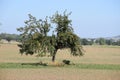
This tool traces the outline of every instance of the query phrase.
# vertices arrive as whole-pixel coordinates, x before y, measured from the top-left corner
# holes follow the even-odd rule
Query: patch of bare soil
[[[79,69],[63,68],[42,68],[40,69],[0,69],[0,80],[120,80],[120,71],[112,70],[93,70]]]

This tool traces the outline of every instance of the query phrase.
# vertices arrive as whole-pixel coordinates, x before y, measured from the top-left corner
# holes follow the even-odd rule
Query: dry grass
[[[109,70],[103,69],[105,70],[86,69],[73,68],[59,67],[52,67],[44,68],[45,67],[38,69],[25,68],[23,69],[4,69],[0,69],[0,80],[120,80],[120,70]],[[63,50],[59,50],[56,56],[56,63],[59,62],[60,62],[64,59],[68,59],[77,64],[81,63],[88,64],[120,64],[120,47],[116,47],[100,46],[84,46],[84,48],[86,52],[84,56],[82,57],[74,57],[69,54],[70,53],[68,49]],[[1,44],[0,49],[0,63],[30,63],[42,61],[45,62],[51,62],[51,57],[36,58],[35,55],[31,56],[30,55],[26,56],[25,55],[21,56],[19,53],[19,48],[14,44]]]
[[[70,51],[68,49],[60,50],[57,52],[56,58],[56,62],[60,62],[64,59],[66,59],[70,60],[75,63],[87,63],[94,64],[92,63],[97,64],[120,64],[120,47],[110,47],[106,46],[108,47],[100,46],[84,46],[84,50],[86,51],[84,56],[82,57],[72,57],[74,56],[70,55]],[[6,63],[11,62],[21,63],[28,62],[37,62],[43,60],[41,61],[47,62],[51,62],[51,57],[44,57],[40,58],[42,57],[38,58],[34,56],[36,55],[31,56],[31,55],[26,56],[26,55],[21,56],[21,54],[19,54],[19,47],[18,49],[17,45],[13,44],[1,44],[0,49],[0,62],[8,62]]]
[[[28,55],[29,56],[23,55],[22,56],[19,52],[19,49],[16,44],[0,44],[1,45],[0,48],[0,63],[5,63],[3,62],[7,63],[5,62],[10,63],[8,62],[19,63],[30,62],[34,62],[38,60],[39,59],[34,56]]]
[[[57,68],[53,67],[55,68],[52,68],[48,69],[50,68],[34,69],[12,69],[0,70],[0,80],[120,80],[120,71],[102,70],[91,70],[79,69],[75,69],[61,68]]]
[[[120,64],[120,47],[116,47],[110,46],[112,47],[106,46],[84,46],[84,50],[86,51],[84,56],[82,57],[73,57],[73,56],[68,53],[70,53],[68,49],[62,50],[63,51],[58,51],[57,58],[58,59],[63,60],[64,59],[68,59],[69,61],[69,59],[75,63],[85,63],[94,64],[92,63],[97,64]]]

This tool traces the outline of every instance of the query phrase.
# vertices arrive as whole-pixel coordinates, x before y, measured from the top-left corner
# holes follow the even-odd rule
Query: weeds
[[[7,68],[37,68],[35,69],[40,68],[46,68],[57,67],[70,68],[84,69],[94,69],[107,70],[120,70],[120,65],[108,64],[76,64],[64,65],[61,63],[48,64],[46,63],[42,64],[38,63],[0,63],[0,69]]]

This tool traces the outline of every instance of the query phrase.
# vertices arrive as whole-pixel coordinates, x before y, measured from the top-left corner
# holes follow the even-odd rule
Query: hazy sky
[[[81,37],[103,37],[108,37],[113,36],[120,35],[120,0],[0,0],[0,23],[2,23],[2,25],[0,27],[0,34],[1,32],[12,33],[18,33],[16,30],[16,28],[23,26],[24,26],[24,21],[28,19],[28,14],[31,13],[31,14],[39,19],[42,18],[42,19],[46,16],[50,16],[54,14],[57,11],[61,13],[65,10],[67,9],[68,12],[72,12],[70,19],[72,19],[73,22],[72,22],[75,33]]]

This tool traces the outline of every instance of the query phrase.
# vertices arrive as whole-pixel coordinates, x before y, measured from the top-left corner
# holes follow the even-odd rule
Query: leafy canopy
[[[58,49],[69,48],[70,48],[71,52],[72,55],[75,56],[79,56],[83,55],[83,50],[81,45],[80,44],[80,38],[75,34],[74,33],[71,22],[73,21],[69,19],[69,16],[71,13],[66,14],[66,10],[62,15],[57,12],[54,15],[48,19],[48,17],[45,18],[45,20],[40,19],[38,20],[30,14],[27,16],[29,16],[29,20],[25,21],[25,27],[21,27],[17,29],[17,30],[21,32],[21,34],[20,34],[22,38],[21,42],[22,43],[18,45],[20,48],[20,52],[21,54],[25,53],[27,56],[27,54],[31,54],[31,55],[35,53],[37,53],[39,57],[40,56],[45,56],[47,52],[48,54],[49,52],[52,57],[53,57],[52,60],[53,61],[55,60],[55,56],[57,52]],[[53,36],[48,36],[48,34],[52,28],[51,26],[53,26],[51,25],[55,24],[55,27],[54,32],[56,32],[51,35]]]

